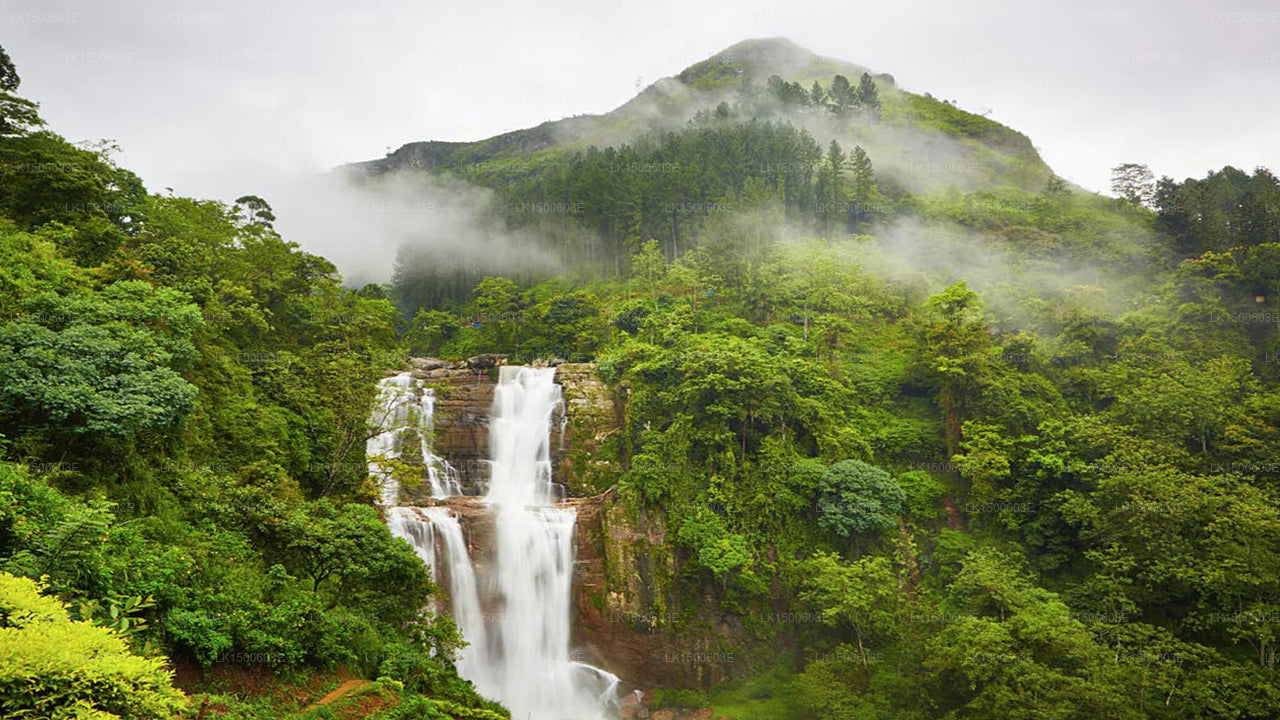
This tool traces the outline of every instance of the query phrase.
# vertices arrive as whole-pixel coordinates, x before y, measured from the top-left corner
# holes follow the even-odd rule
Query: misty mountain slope
[[[575,268],[619,273],[641,242],[656,239],[671,260],[744,222],[777,238],[873,236],[879,249],[866,262],[891,274],[921,274],[934,289],[964,278],[983,291],[1001,285],[1008,293],[1010,273],[1037,279],[1018,286],[1016,305],[1027,295],[1059,297],[1080,285],[1103,287],[1102,304],[1117,307],[1133,293],[1128,278],[1148,275],[1163,263],[1151,241],[1147,211],[1132,208],[1120,213],[1112,201],[1058,181],[1025,136],[994,121],[898,88],[892,77],[810,52],[785,39],[743,41],[654,84],[608,115],[572,117],[470,143],[434,142],[408,144],[381,160],[345,166],[336,181],[355,181],[327,195],[333,202],[309,204],[307,214],[327,237],[359,216],[361,224],[325,245],[350,277],[383,278],[394,257],[399,278],[429,294],[408,293],[401,299],[405,310],[446,297],[464,298],[486,273],[529,278]],[[873,83],[878,104],[833,110],[835,77],[847,78],[850,95]],[[349,248],[345,238],[356,232],[370,241]]]
[[[407,169],[454,173],[480,184],[493,185],[536,172],[572,153],[591,146],[614,147],[634,140],[646,131],[677,129],[701,111],[713,109],[719,102],[740,103],[755,117],[787,121],[810,132],[823,147],[833,139],[848,147],[862,145],[885,174],[914,192],[935,192],[952,186],[968,191],[1008,186],[1039,190],[1051,173],[1026,136],[996,122],[932,98],[899,89],[890,74],[872,74],[883,106],[880,122],[838,116],[817,108],[799,108],[771,101],[765,87],[771,75],[809,90],[815,81],[827,88],[839,74],[855,86],[867,69],[852,63],[819,56],[783,38],[745,40],[652,85],[618,108],[606,114],[571,117],[473,142],[426,141],[406,144],[384,158],[343,166],[342,171],[357,174],[379,174]]]

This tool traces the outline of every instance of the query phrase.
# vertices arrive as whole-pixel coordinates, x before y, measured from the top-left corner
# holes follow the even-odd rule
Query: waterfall
[[[423,518],[416,514],[416,508],[406,507],[389,507],[387,511],[387,523],[392,535],[406,540],[412,546],[419,557],[434,573],[436,566],[435,555],[434,532],[430,522],[424,522]]]
[[[555,369],[501,366],[489,421],[490,481],[481,502],[494,519],[493,564],[479,580],[459,522],[447,507],[416,508],[397,506],[400,489],[391,473],[378,461],[399,456],[403,433],[417,431],[433,497],[459,496],[457,474],[430,450],[434,395],[406,372],[383,380],[371,422],[377,431],[367,444],[370,473],[380,480],[389,529],[412,545],[439,582],[446,574],[451,613],[468,645],[458,655],[457,670],[483,694],[505,704],[516,718],[535,720],[598,720],[617,707],[617,676],[570,658],[576,509],[558,504],[550,451],[553,422],[564,406],[560,386],[554,382]]]
[[[560,387],[554,381],[554,369],[505,366],[499,369],[499,383],[495,388],[489,428],[490,458],[490,481],[485,500],[500,507],[522,507],[553,504],[555,499],[550,452],[550,436],[553,416],[563,403]]]
[[[460,674],[475,681],[486,673],[488,665],[485,620],[481,607],[475,574],[459,522],[442,507],[425,508],[423,512],[431,526],[441,537],[445,562],[450,577],[449,592],[453,619],[469,645],[460,651],[457,666]]]
[[[554,381],[554,368],[500,367],[489,428],[491,478],[486,499],[495,515],[497,608],[487,676],[477,687],[505,704],[518,717],[551,720],[562,718],[600,718],[611,700],[614,676],[570,660],[570,645],[576,511],[571,507],[557,507],[550,454],[550,442],[553,418],[563,403],[560,387]],[[603,681],[605,688],[590,687]]]

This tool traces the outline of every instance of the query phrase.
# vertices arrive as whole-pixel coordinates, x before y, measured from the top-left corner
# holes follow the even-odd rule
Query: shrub
[[[34,581],[0,572],[0,715],[11,720],[75,718],[120,719],[168,718],[184,709],[185,697],[171,685],[171,675],[160,660],[131,654],[123,637],[114,631],[85,622],[71,621],[62,602],[40,594],[41,586]]]

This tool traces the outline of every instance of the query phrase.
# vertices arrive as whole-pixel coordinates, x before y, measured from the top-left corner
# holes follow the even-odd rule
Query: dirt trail
[[[353,679],[342,682],[338,687],[307,707],[304,711],[309,711],[330,704],[349,692],[369,684],[369,681],[361,679]]]

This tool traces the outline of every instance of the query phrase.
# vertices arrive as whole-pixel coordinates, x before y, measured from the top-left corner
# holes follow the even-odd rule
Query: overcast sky
[[[24,81],[20,93],[38,101],[52,128],[72,140],[110,138],[122,145],[124,164],[139,173],[153,190],[171,186],[180,194],[227,199],[261,190],[258,181],[379,156],[414,139],[472,140],[566,116],[611,111],[645,86],[747,37],[784,36],[813,51],[894,74],[903,88],[957,102],[1027,133],[1057,173],[1090,189],[1105,190],[1111,165],[1134,160],[1180,179],[1226,165],[1280,167],[1280,4],[1263,0],[1215,2],[864,2],[643,0],[635,2],[573,1],[247,0],[0,0],[0,42],[11,54]]]

